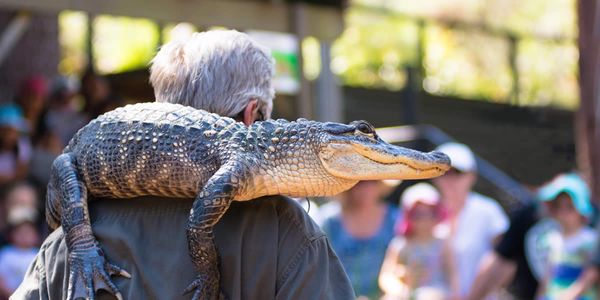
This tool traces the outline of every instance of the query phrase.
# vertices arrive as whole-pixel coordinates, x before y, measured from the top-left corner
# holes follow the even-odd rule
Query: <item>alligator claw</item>
[[[75,250],[70,253],[68,260],[70,269],[67,299],[72,300],[80,298],[92,300],[95,299],[95,293],[99,290],[105,290],[113,294],[119,300],[123,300],[123,297],[115,284],[110,280],[110,276],[117,275],[132,278],[129,273],[117,266],[106,261],[102,251],[99,247],[95,246],[90,249],[82,250]]]
[[[193,295],[192,300],[201,300],[226,299],[219,289],[217,284],[212,280],[206,279],[210,276],[202,275],[198,275],[196,279],[189,285],[186,288],[182,294],[186,294],[194,291]]]

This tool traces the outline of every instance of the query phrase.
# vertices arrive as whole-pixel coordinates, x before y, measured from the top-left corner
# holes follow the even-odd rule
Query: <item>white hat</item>
[[[401,197],[402,205],[404,209],[408,209],[412,208],[415,204],[419,202],[425,204],[433,206],[437,205],[440,201],[440,195],[438,191],[431,185],[427,183],[423,182],[409,187],[404,191]]]
[[[472,172],[477,170],[477,166],[475,156],[469,147],[463,144],[452,142],[438,146],[436,150],[448,155],[451,161],[451,167],[452,167],[462,172]]]

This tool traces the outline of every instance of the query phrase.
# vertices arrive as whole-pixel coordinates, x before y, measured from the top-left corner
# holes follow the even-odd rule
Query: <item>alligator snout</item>
[[[447,165],[449,170],[451,162],[451,161],[449,157],[445,154],[439,151],[433,151],[426,154],[436,163],[442,165]]]

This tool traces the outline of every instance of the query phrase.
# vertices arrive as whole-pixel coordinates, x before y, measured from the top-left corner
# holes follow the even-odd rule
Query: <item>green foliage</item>
[[[475,31],[462,31],[433,25],[427,26],[426,35],[424,64],[426,77],[424,83],[425,90],[434,94],[452,95],[477,99],[482,98],[497,102],[503,102],[509,100],[512,87],[512,81],[509,58],[509,43],[504,39],[498,38]]]
[[[156,52],[159,40],[158,26],[152,20],[121,17],[116,17],[103,15],[95,18],[93,23],[94,29],[94,39],[92,45],[92,50],[94,54],[96,68],[101,73],[117,73],[146,67]]]
[[[402,88],[405,84],[406,79],[405,66],[412,65],[416,62],[418,28],[415,23],[411,21],[370,12],[361,9],[349,8],[346,14],[346,28],[342,35],[332,46],[332,71],[340,76],[345,84],[356,86],[375,87],[384,87],[396,90]]]
[[[560,107],[570,109],[576,109],[579,102],[578,70],[577,66],[578,60],[578,50],[573,42],[556,42],[540,41],[533,39],[523,39],[518,46],[518,55],[517,59],[519,74],[520,74],[519,81],[520,90],[519,97],[519,103],[530,105],[547,105]]]
[[[332,48],[332,70],[339,75],[344,84],[354,86],[399,89],[405,85],[405,66],[423,67],[423,87],[427,92],[440,95],[451,95],[469,99],[478,99],[522,105],[547,105],[570,109],[576,108],[579,101],[577,74],[578,52],[573,38],[577,36],[575,13],[575,0],[531,0],[527,1],[509,0],[439,0],[417,1],[383,0],[354,0],[345,16],[346,29]],[[419,24],[423,24],[422,62],[419,53]]]
[[[87,64],[87,59],[86,55],[87,51],[87,28],[88,18],[86,14],[82,12],[68,11],[64,11],[59,14],[58,20],[59,26],[59,41],[61,57],[59,64],[59,72],[65,75],[77,75],[83,72]]]
[[[331,70],[347,85],[398,90],[406,86],[406,67],[412,67],[423,70],[423,87],[428,93],[523,105],[547,105],[570,109],[576,108],[579,101],[577,70],[578,51],[575,42],[577,34],[575,0],[439,0],[417,1],[385,0],[353,0],[345,13],[345,31],[332,46]],[[157,24],[151,20],[108,16],[98,16],[93,20],[94,32],[92,48],[96,69],[103,73],[115,73],[147,67],[159,44],[159,33]],[[61,51],[60,72],[64,74],[81,74],[87,63],[87,14],[80,12],[65,11],[59,14],[59,36]],[[314,37],[302,41],[305,75],[310,81],[317,77],[321,69],[319,43]],[[184,23],[176,25],[167,24],[163,30],[164,42],[176,36],[186,36],[197,30],[193,25]]]

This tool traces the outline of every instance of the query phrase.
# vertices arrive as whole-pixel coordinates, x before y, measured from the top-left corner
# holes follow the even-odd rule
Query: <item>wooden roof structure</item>
[[[104,14],[133,17],[146,18],[161,22],[188,22],[200,27],[221,26],[243,30],[249,29],[296,33],[300,32],[305,36],[312,36],[324,41],[330,41],[339,36],[343,29],[342,12],[340,7],[316,5],[299,2],[268,1],[214,0],[105,0],[100,1],[88,0],[54,0],[50,1],[30,0],[0,0],[0,7],[10,9],[43,12],[59,12],[65,10],[76,10],[83,11],[93,14]]]

